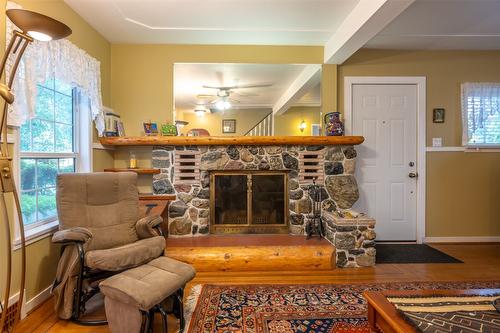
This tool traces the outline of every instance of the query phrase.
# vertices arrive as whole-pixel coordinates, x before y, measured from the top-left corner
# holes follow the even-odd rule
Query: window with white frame
[[[25,122],[20,129],[20,191],[23,220],[26,230],[57,220],[56,199],[56,177],[57,173],[73,172],[77,171],[79,142],[77,133],[78,125],[78,118],[75,113],[74,101],[75,91],[72,86],[50,78],[44,85],[38,85],[38,89],[35,106],[35,117]]]
[[[469,147],[487,148],[490,147],[500,147],[500,83],[464,83],[462,86],[462,109],[463,131],[463,145]]]

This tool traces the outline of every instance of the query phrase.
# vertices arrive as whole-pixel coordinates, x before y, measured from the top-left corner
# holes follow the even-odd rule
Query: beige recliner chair
[[[72,319],[77,322],[87,324],[102,324],[106,321],[82,321],[86,302],[99,291],[98,282],[105,278],[131,268],[147,263],[163,254],[165,247],[165,240],[158,226],[164,221],[158,216],[149,216],[139,219],[139,202],[137,184],[137,175],[133,173],[92,173],[90,174],[60,174],[57,178],[57,206],[59,221],[59,230],[54,235],[52,241],[62,245],[61,256],[53,289],[56,300],[55,305],[58,316],[64,319]]]

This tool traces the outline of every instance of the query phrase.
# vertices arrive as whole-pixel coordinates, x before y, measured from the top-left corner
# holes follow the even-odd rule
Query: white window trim
[[[92,172],[93,168],[92,147],[92,116],[79,111],[76,106],[75,111],[76,124],[75,129],[75,136],[77,139],[75,143],[76,153],[56,153],[58,157],[65,155],[75,158],[75,172]],[[57,219],[25,231],[26,246],[48,237],[58,230],[59,223]],[[13,153],[13,167],[16,185],[20,195],[20,159],[23,155],[20,151],[20,128],[16,127],[13,131],[12,137],[14,146]],[[13,242],[14,251],[20,249],[21,243],[19,225],[19,219],[16,213],[16,207],[13,203],[14,221],[14,230],[15,236]],[[45,157],[53,157],[55,153],[30,153],[30,156]]]
[[[468,82],[464,82],[461,86],[461,90],[460,95],[461,101],[460,106],[461,104],[462,130],[462,144],[464,151],[475,152],[481,152],[479,151],[488,152],[497,152],[500,148],[500,143],[469,143],[468,119],[468,113],[467,109],[464,110],[465,105],[465,101],[464,92],[462,86]],[[465,114],[467,117],[464,119]],[[476,83],[481,83],[480,81]],[[485,82],[489,84],[489,82]]]

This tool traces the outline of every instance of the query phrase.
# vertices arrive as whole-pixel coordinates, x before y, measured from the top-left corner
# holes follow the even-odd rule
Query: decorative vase
[[[344,135],[344,125],[340,119],[340,112],[331,112],[326,114],[325,114],[324,118],[325,126],[325,134],[328,136],[340,136]]]

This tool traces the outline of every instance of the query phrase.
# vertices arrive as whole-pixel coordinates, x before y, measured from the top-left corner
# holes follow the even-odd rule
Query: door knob
[[[418,173],[410,172],[408,176],[411,178],[417,178],[418,177]]]

